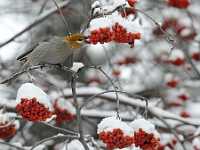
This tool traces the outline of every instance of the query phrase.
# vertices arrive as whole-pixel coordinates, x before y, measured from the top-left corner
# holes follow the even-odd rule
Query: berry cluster
[[[163,145],[159,145],[161,146],[157,149],[160,150],[165,150],[167,148],[171,149],[169,150],[174,150],[177,143],[176,139],[173,138],[172,140],[167,143]]]
[[[188,0],[168,0],[167,2],[169,6],[176,7],[177,8],[184,9],[188,7],[190,5],[190,1]]]
[[[16,129],[15,124],[10,123],[8,122],[4,122],[6,123],[1,123],[0,126],[0,139],[7,139],[15,135],[16,131]]]
[[[99,134],[99,138],[106,144],[107,148],[107,149],[112,150],[116,148],[120,148],[120,149],[130,146],[134,143],[134,138],[129,136],[124,135],[123,131],[120,129],[113,129],[113,130],[111,133],[110,131],[106,132],[104,131]]]
[[[112,76],[115,77],[119,77],[121,75],[121,71],[117,69],[113,69],[112,72]]]
[[[176,79],[172,79],[168,81],[167,81],[166,85],[171,88],[174,88],[178,86],[176,85],[178,85],[180,81]]]
[[[200,61],[200,52],[193,52],[191,58],[192,56],[192,59],[196,61]]]
[[[188,118],[191,117],[189,113],[186,111],[182,111],[180,114],[180,116],[184,118]]]
[[[159,139],[156,139],[153,134],[151,134],[147,133],[140,128],[139,131],[135,132],[134,133],[134,143],[136,147],[140,147],[143,150],[159,150],[157,149],[161,146],[160,145]]]
[[[27,98],[22,98],[20,103],[16,105],[16,111],[25,119],[31,121],[44,121],[52,116],[52,112],[42,104],[39,102],[38,102],[36,98],[29,99]]]
[[[177,57],[177,58],[173,60],[169,60],[166,62],[175,66],[181,66],[185,64],[185,60],[186,59],[182,58]]]
[[[132,7],[135,7],[135,5],[137,2],[137,0],[127,0],[128,4]]]
[[[194,39],[196,35],[196,33],[192,28],[182,24],[176,19],[174,18],[166,18],[162,24],[161,28],[165,31],[169,29],[172,29],[180,39],[187,41],[190,41]],[[158,36],[158,35],[162,35],[163,33],[160,28],[156,28],[153,32],[154,34]],[[187,31],[186,33],[184,32]]]
[[[127,32],[127,31],[123,26],[118,23],[115,23],[112,27],[112,29],[108,28],[101,28],[97,30],[92,31],[91,34],[88,38],[88,42],[93,44],[102,43],[100,44],[107,43],[113,41],[119,43],[127,43],[131,45],[132,48],[134,45],[134,41],[140,39],[141,39],[141,34],[137,32],[138,33]]]
[[[125,65],[134,64],[138,61],[136,57],[126,56],[125,58],[121,59],[114,63],[116,64],[122,66],[120,65]]]
[[[188,100],[189,98],[189,96],[187,94],[183,93],[179,95],[178,94],[178,98],[184,102]]]
[[[56,115],[56,123],[57,125],[61,125],[63,122],[67,121],[71,121],[75,119],[77,117],[75,115],[70,113],[67,109],[63,109],[58,106],[57,100],[56,100],[53,106],[54,106],[54,112]]]

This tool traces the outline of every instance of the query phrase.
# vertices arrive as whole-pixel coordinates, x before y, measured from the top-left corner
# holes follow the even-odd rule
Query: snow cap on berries
[[[58,98],[60,99],[55,100],[53,107],[54,105],[54,112],[56,116],[55,121],[56,119],[56,124],[59,125],[63,123],[64,122],[69,121],[73,121],[76,117],[76,110],[74,106],[70,103],[70,101],[63,98]]]
[[[49,96],[41,89],[32,83],[25,83],[23,84],[22,84],[20,88],[19,88],[17,93],[16,102],[19,103],[21,102],[21,99],[26,98],[30,99],[34,98],[38,99],[36,100],[50,109],[52,109],[52,105],[51,105]]]
[[[98,30],[100,28],[109,28],[113,25],[112,24],[111,20],[107,17],[102,17],[100,18],[96,18],[92,20],[91,19],[89,30],[91,31]]]
[[[143,150],[139,147],[135,147],[134,143],[132,146],[120,149],[117,148],[117,149],[114,150]]]
[[[18,89],[16,101],[17,101],[16,111],[25,119],[31,121],[46,121],[52,118],[53,113],[52,112],[52,106],[50,102],[50,99],[47,94],[38,87],[31,83],[25,83]]]
[[[56,103],[58,107],[62,109],[66,109],[72,114],[76,114],[76,110],[72,103],[70,101],[63,98],[60,98],[56,100]]]
[[[184,59],[185,57],[184,58],[184,53],[180,50],[178,49],[174,49],[176,50],[173,50],[169,58],[171,60],[176,60],[178,58]]]
[[[19,127],[19,121],[17,120],[11,120],[10,117],[10,113],[2,113],[1,111],[0,116],[0,139],[7,139],[14,136],[16,134],[17,130]]]
[[[121,129],[125,135],[130,135],[130,137],[133,133],[133,129],[126,124],[127,123],[120,121],[122,120],[115,118],[117,117],[106,117],[108,118],[104,118],[100,123],[99,125],[98,123],[98,128],[97,132],[98,134],[104,131],[104,132],[109,131],[111,131],[112,133],[113,129]]]
[[[142,118],[138,119],[137,119],[131,122],[130,125],[133,129],[133,130],[137,132],[137,130],[138,132],[140,128],[141,129],[147,133],[149,134],[153,134],[156,138],[159,138],[160,136],[156,129],[154,124],[153,124],[149,121]]]

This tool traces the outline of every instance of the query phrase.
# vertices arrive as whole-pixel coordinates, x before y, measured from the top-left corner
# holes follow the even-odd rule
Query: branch
[[[85,142],[84,138],[82,122],[81,113],[79,105],[77,98],[76,87],[76,79],[78,78],[77,73],[74,73],[72,77],[71,83],[72,93],[74,101],[74,102],[76,109],[77,120],[79,135],[80,133],[80,137],[79,139],[82,144],[83,144],[84,148],[84,149],[89,150],[89,149],[86,142]]]
[[[8,44],[14,40],[18,37],[22,35],[24,33],[28,31],[34,27],[47,19],[55,13],[56,13],[58,9],[56,8],[58,7],[55,7],[49,10],[49,11],[42,14],[28,25],[22,30],[14,35],[14,36],[10,38],[4,42],[0,44],[0,48],[1,48]],[[66,0],[66,1],[59,3],[59,7],[62,8],[66,7],[69,4],[70,0]]]
[[[10,147],[12,147],[19,150],[27,150],[25,148],[17,146],[7,142],[1,141],[0,140],[0,144],[6,145]]]
[[[78,138],[78,136],[71,135],[67,135],[57,134],[57,135],[47,138],[44,139],[38,142],[32,146],[30,150],[34,150],[35,148],[43,143],[47,142],[47,141],[56,139],[61,138]]]
[[[195,126],[199,126],[200,124],[200,120],[192,118],[183,118],[165,110],[163,110],[160,108],[156,107],[151,103],[149,102],[148,110],[152,115],[159,114],[159,116],[166,119],[175,120],[179,122],[183,122],[183,123]],[[90,97],[94,95],[98,95],[100,93],[105,91],[99,88],[89,87],[83,87],[77,89],[77,97]],[[137,101],[136,99],[129,97],[128,96],[123,94],[119,94],[119,98],[121,103],[124,104],[136,107],[139,107],[144,109],[146,108],[146,104],[145,102]],[[115,94],[112,93],[108,93],[100,96],[96,96],[98,97],[112,102],[116,102]],[[64,92],[66,98],[70,98],[72,96],[71,89],[66,89],[62,92]]]
[[[73,70],[70,69],[70,68],[63,66],[48,64],[44,64],[42,65],[30,66],[30,67],[26,69],[16,73],[12,75],[12,76],[5,80],[1,82],[0,83],[0,84],[4,84],[9,82],[15,79],[19,76],[27,72],[28,72],[39,69],[45,68],[49,68],[53,67],[55,69],[61,69],[65,71],[72,72],[73,74]]]

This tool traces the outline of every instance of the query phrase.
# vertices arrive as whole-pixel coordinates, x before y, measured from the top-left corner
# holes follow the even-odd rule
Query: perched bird
[[[69,60],[71,60],[73,63],[73,55],[80,52],[80,49],[84,42],[84,37],[83,35],[78,33],[79,34],[73,34],[63,37],[59,37],[57,36],[51,37],[49,41],[46,41],[40,42],[34,46],[27,52],[21,55],[16,59],[24,63],[23,68],[24,69],[28,67],[28,66],[32,66],[46,64],[55,64],[53,65],[59,64],[63,65]]]

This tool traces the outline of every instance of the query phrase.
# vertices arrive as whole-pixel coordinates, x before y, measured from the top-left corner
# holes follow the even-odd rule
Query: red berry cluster
[[[20,103],[16,105],[16,111],[25,119],[31,121],[44,121],[52,116],[52,112],[48,110],[50,109],[48,107],[47,109],[44,105],[37,101],[37,99],[35,98],[30,99],[26,98],[22,98]]]
[[[128,56],[126,56],[126,57],[115,62],[114,63],[120,66],[123,65],[135,64],[138,60],[136,57]]]
[[[161,146],[157,149],[159,150],[165,150],[165,148],[169,148],[170,150],[174,150],[177,143],[176,139],[172,139],[172,140],[164,145],[159,145]]]
[[[57,125],[61,125],[63,122],[67,121],[71,121],[75,119],[76,117],[76,116],[70,113],[67,109],[63,109],[59,107],[57,101],[59,100],[56,100],[53,106],[54,106],[54,112],[56,115],[56,123]]]
[[[116,69],[113,69],[112,72],[112,76],[117,77],[119,77],[121,75],[121,71]]]
[[[184,118],[188,118],[191,117],[189,113],[186,111],[182,111],[180,114],[180,116]]]
[[[132,48],[134,45],[134,41],[140,39],[141,39],[141,34],[139,33],[135,33],[127,32],[127,31],[123,26],[118,23],[114,23],[116,24],[112,27],[112,37],[113,41],[117,42],[118,43],[129,43],[131,46]]]
[[[173,18],[166,18],[163,23],[161,27],[163,31],[164,30],[165,31],[169,29],[172,29],[180,39],[187,41],[190,41],[194,39],[196,35],[196,33],[197,32],[193,31],[193,29],[180,23],[177,19]],[[163,33],[160,28],[156,28],[153,32],[154,34],[158,36],[163,34]],[[188,34],[184,35],[182,34],[184,30],[189,30],[190,32]]]
[[[168,0],[167,2],[169,6],[172,6],[178,8],[183,9],[187,8],[190,4],[190,1],[188,0]]]
[[[196,61],[200,61],[200,52],[193,52],[191,58],[192,56],[192,59]]]
[[[169,60],[166,62],[175,66],[181,66],[185,64],[185,60],[186,59],[182,58],[177,57],[177,58],[173,60]]]
[[[0,126],[0,139],[7,139],[15,135],[16,131],[16,128],[14,124],[9,124],[9,122],[5,122],[7,123],[1,123]]]
[[[89,35],[89,40],[88,42],[93,44],[97,44],[98,42],[102,44],[105,43],[111,42],[112,40],[112,30],[111,32],[110,28],[99,28],[101,29],[92,31],[90,37]]]
[[[98,42],[102,44],[104,43],[108,43],[109,42],[114,41],[118,43],[127,43],[131,45],[132,48],[134,45],[134,41],[138,39],[141,39],[141,34],[137,32],[138,33],[134,33],[128,32],[127,31],[123,26],[118,23],[114,23],[116,24],[112,26],[112,30],[109,28],[101,28],[97,30],[92,31],[90,36],[88,38],[88,42],[93,44],[97,44]]]
[[[183,93],[181,94],[177,97],[181,100],[185,102],[186,101],[189,99],[189,96]]]
[[[99,138],[106,144],[107,148],[107,149],[112,150],[116,148],[120,148],[120,149],[131,146],[134,142],[134,138],[133,137],[124,135],[123,131],[120,129],[113,129],[113,131],[112,132],[108,131],[109,132],[104,132],[104,131],[99,134]]]
[[[139,147],[144,150],[158,150],[159,146],[160,148],[160,143],[159,139],[156,139],[153,134],[151,134],[147,133],[141,129],[140,128],[138,132],[134,132],[134,143],[136,147]]]
[[[177,86],[179,82],[179,80],[174,79],[172,79],[170,80],[165,84],[169,87],[172,88],[178,87]]]

